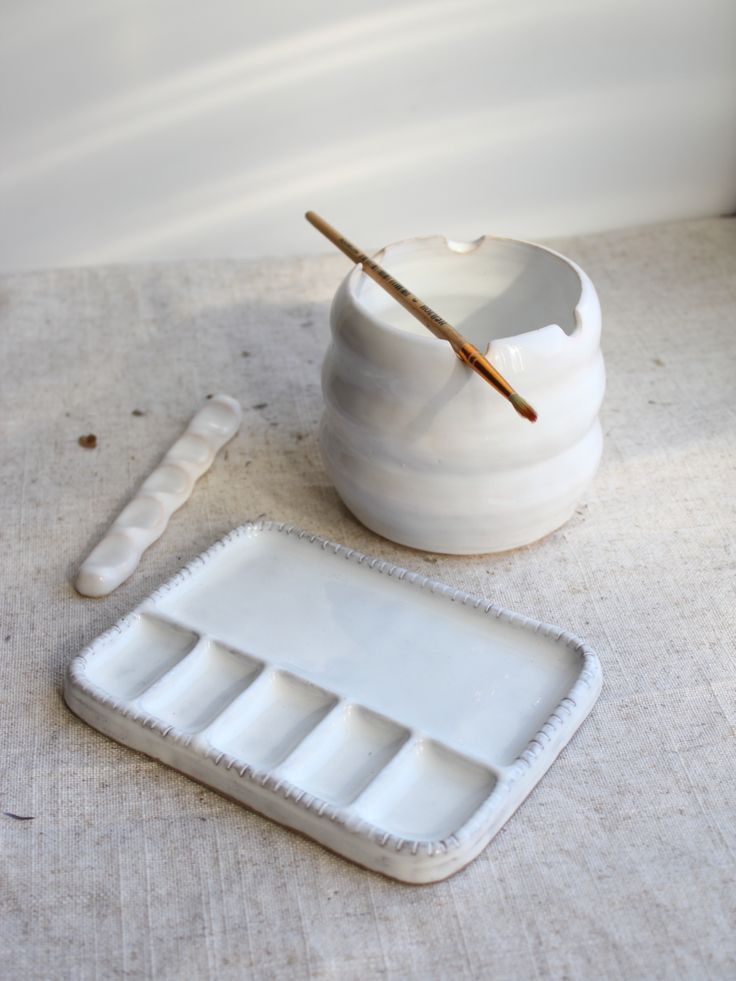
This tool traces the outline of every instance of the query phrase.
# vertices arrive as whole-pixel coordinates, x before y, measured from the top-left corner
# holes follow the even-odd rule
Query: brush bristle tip
[[[515,392],[510,398],[511,403],[518,414],[525,418],[532,423],[537,421],[538,416],[535,410],[527,401],[517,394]]]

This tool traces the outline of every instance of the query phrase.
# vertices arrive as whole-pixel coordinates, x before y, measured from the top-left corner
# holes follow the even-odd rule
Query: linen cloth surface
[[[329,300],[349,267],[339,254],[310,259],[200,262],[39,272],[0,276],[0,363],[2,367],[2,616],[0,686],[3,774],[0,789],[0,976],[11,978],[626,978],[733,978],[736,974],[736,659],[734,643],[736,220],[715,218],[553,242],[588,271],[602,298],[608,389],[602,415],[606,442],[601,470],[570,523],[542,541],[511,553],[461,558],[423,554],[382,540],[361,526],[340,503],[325,474],[317,445],[320,363],[328,341]],[[60,695],[64,670],[79,650],[230,528],[260,515],[293,523],[572,631],[586,639],[602,658],[605,689],[592,714],[533,793],[476,861],[444,883],[420,888],[398,884],[362,869],[93,731],[67,710]],[[210,392],[235,395],[244,406],[243,426],[128,582],[104,600],[82,599],[70,585],[79,563]],[[78,437],[94,433],[96,449],[80,447]]]

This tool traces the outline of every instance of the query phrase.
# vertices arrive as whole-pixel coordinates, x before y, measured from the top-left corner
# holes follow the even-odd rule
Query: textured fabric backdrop
[[[597,479],[568,526],[533,546],[507,554],[469,558],[434,557],[390,544],[366,531],[342,508],[324,473],[316,442],[320,362],[328,339],[328,301],[348,266],[341,256],[291,261],[222,261],[29,273],[0,278],[3,611],[0,640],[2,763],[0,811],[34,818],[23,822],[1,813],[0,975],[9,978],[613,978],[733,978],[736,974],[736,659],[734,652],[736,221],[724,218],[555,242],[588,270],[601,295],[609,386],[604,409],[605,453]],[[606,686],[596,709],[535,791],[481,856],[459,875],[437,886],[408,887],[371,874],[96,733],[69,713],[60,697],[63,674],[73,654],[231,527],[263,513],[410,567],[535,617],[558,623],[587,639],[602,658]],[[76,565],[210,392],[236,395],[244,405],[243,427],[127,583],[105,600],[82,600],[69,585]],[[97,449],[83,449],[78,436],[95,433]]]

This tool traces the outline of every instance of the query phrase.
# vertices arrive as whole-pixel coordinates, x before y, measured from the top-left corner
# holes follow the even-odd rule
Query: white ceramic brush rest
[[[573,262],[539,245],[487,236],[473,243],[452,243],[441,237],[408,240],[387,247],[374,258],[478,347],[540,415],[535,425],[519,417],[505,400],[455,357],[447,343],[435,337],[356,267],[341,284],[331,309],[332,341],[323,366],[324,413],[320,440],[326,465],[336,489],[350,510],[368,527],[387,538],[419,549],[460,554],[498,551],[526,544],[554,530],[569,519],[598,466],[603,441],[598,416],[606,378],[600,348],[600,305],[588,276]]]
[[[158,759],[369,868],[408,882],[429,882],[447,877],[476,857],[546,771],[592,707],[602,683],[598,660],[583,642],[557,628],[535,622],[418,575],[291,528],[258,522],[236,530],[198,559],[72,661],[65,684],[65,700],[77,715],[113,738]]]

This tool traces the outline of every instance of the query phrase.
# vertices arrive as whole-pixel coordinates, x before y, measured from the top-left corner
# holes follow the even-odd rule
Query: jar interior
[[[575,308],[581,297],[581,281],[575,269],[562,259],[538,247],[513,240],[484,238],[477,246],[451,243],[439,238],[411,240],[391,246],[375,257],[376,261],[480,349],[484,351],[491,341],[523,334],[556,323],[568,336],[575,328]],[[372,280],[357,271],[351,283],[355,299],[378,319],[409,333],[427,336],[427,329]]]

